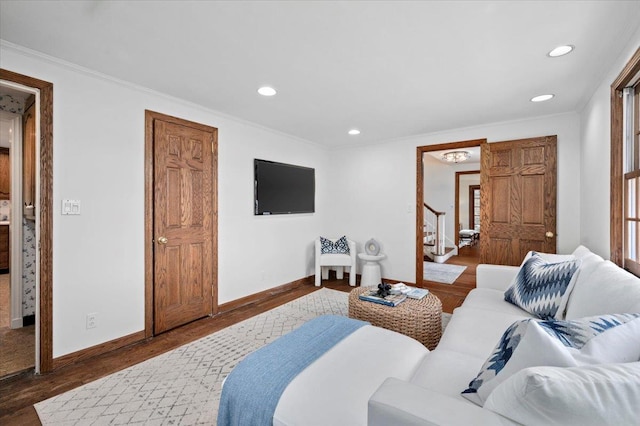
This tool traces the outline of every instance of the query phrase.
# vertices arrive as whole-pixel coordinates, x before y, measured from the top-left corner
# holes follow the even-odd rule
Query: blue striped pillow
[[[565,306],[575,280],[571,280],[581,264],[581,260],[577,259],[556,263],[547,263],[539,254],[534,252],[531,258],[523,264],[514,282],[505,293],[505,300],[523,309],[541,319],[559,319],[563,313],[559,309]]]

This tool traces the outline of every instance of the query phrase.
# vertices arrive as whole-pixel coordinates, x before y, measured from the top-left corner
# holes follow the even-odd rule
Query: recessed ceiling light
[[[536,96],[530,99],[531,102],[543,102],[551,99],[556,95],[550,94],[546,94],[542,95]]]
[[[261,87],[258,89],[258,93],[264,96],[272,96],[276,94],[277,93],[275,89],[271,87],[267,86],[263,86],[265,87]]]
[[[359,135],[361,132],[357,129],[352,129],[348,131],[348,134],[351,135]]]
[[[547,56],[553,57],[557,57],[565,55],[571,52],[574,48],[574,46],[570,45],[563,45],[555,48],[547,54],[549,55]]]

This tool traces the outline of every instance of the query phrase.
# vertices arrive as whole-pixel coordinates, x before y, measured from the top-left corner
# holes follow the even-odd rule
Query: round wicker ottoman
[[[430,350],[434,349],[440,340],[442,333],[442,303],[434,294],[430,293],[422,299],[418,300],[408,298],[397,306],[392,307],[358,299],[359,294],[372,290],[372,287],[359,287],[352,290],[349,295],[348,304],[349,317],[369,322],[374,325],[401,333],[418,340]]]

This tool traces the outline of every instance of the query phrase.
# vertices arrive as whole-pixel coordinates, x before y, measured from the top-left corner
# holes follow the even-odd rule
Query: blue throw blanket
[[[249,355],[236,366],[225,380],[221,396],[217,422],[217,426],[226,426],[271,425],[276,407],[283,392],[290,382],[303,370],[345,337],[361,327],[370,323],[339,316],[327,315],[316,318]]]

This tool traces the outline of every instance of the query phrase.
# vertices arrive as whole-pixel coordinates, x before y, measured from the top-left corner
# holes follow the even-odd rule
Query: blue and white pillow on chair
[[[581,263],[581,259],[575,259],[554,263],[549,263],[537,253],[533,252],[530,258],[523,263],[513,283],[505,293],[505,300],[525,310],[541,319],[557,319],[562,318],[570,293],[575,282],[573,278]]]
[[[577,367],[587,365],[636,362],[640,360],[640,314],[614,314],[591,317],[569,321],[527,319],[515,322],[506,330],[492,353],[484,364],[476,378],[471,381],[468,388],[461,395],[482,407],[493,390],[510,377],[524,368],[542,366],[565,367]]]
[[[343,236],[334,242],[329,239],[320,236],[321,250],[321,254],[350,254],[349,244],[346,236]]]

